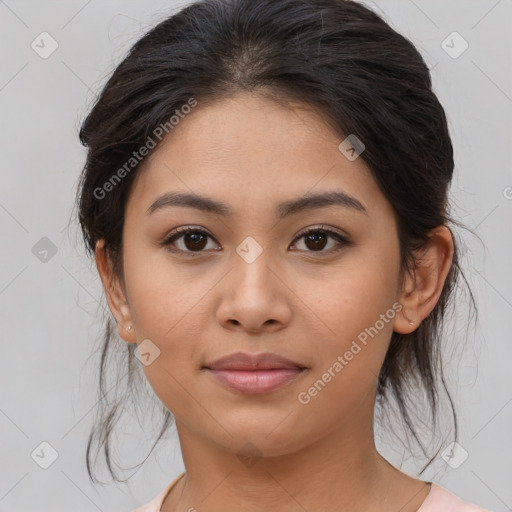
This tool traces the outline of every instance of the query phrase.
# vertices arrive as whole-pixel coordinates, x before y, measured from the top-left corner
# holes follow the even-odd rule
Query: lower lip
[[[281,368],[283,369],[260,370],[254,370],[250,371],[242,370],[216,370],[208,369],[209,372],[219,381],[223,384],[242,393],[251,394],[258,394],[270,392],[284,386],[303,374],[304,369],[298,368]]]

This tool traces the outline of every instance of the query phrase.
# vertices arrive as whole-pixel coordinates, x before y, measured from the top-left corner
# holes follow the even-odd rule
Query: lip
[[[272,353],[250,354],[238,352],[221,358],[203,367],[221,384],[242,393],[249,394],[258,394],[271,392],[288,384],[296,379],[306,371],[307,367],[299,363]]]
[[[306,368],[304,365],[273,353],[248,354],[250,353],[237,352],[225,356],[203,366],[212,370],[262,370],[283,369]]]

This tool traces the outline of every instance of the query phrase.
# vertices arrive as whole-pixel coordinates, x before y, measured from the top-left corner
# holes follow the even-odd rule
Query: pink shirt
[[[490,511],[469,502],[464,501],[443,487],[433,482],[432,481],[430,491],[426,498],[417,512],[490,512]],[[134,512],[160,512],[160,508],[164,500],[167,495],[185,473],[183,473],[167,486],[155,497],[148,503],[133,511]]]

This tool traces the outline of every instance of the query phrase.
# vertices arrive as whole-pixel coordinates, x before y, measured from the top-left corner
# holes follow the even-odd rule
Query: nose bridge
[[[254,236],[248,235],[240,242],[236,248],[236,252],[239,257],[248,265],[252,264],[258,260],[267,259],[269,251],[268,246],[264,249],[262,238],[262,236],[258,236],[260,242]],[[266,253],[262,259],[261,256]]]
[[[262,237],[259,237],[260,243],[254,236],[246,236],[238,245],[235,250],[234,259],[235,271],[235,278],[241,286],[250,290],[257,288],[260,292],[265,289],[272,287],[272,282],[275,278],[271,269],[272,265],[271,250],[268,246],[264,248]]]

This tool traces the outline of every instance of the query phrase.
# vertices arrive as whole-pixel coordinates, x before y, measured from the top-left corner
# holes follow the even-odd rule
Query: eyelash
[[[341,251],[346,246],[350,246],[351,243],[346,236],[332,230],[319,226],[320,227],[309,228],[298,234],[294,241],[294,243],[300,239],[312,233],[325,233],[338,241],[341,245],[341,247],[333,248],[327,250],[311,251],[313,250],[304,251],[311,253],[321,253],[329,255]],[[205,252],[204,250],[198,251],[186,251],[179,249],[175,249],[171,248],[172,243],[189,233],[200,233],[214,239],[208,232],[198,228],[188,227],[178,228],[169,234],[163,241],[161,245],[166,247],[171,252],[184,254],[193,257],[197,256]]]

